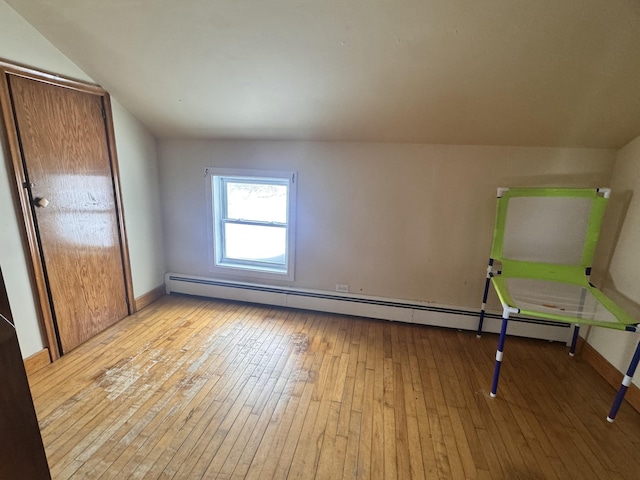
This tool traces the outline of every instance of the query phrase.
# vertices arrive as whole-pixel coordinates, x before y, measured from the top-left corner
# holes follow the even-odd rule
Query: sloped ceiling
[[[109,91],[159,137],[355,140],[359,141],[546,146],[621,147],[640,133],[640,3],[636,0],[316,0],[6,0],[16,10],[75,63]]]

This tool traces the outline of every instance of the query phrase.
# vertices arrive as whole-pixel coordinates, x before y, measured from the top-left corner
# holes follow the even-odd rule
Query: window
[[[206,177],[209,196],[211,227],[211,268],[212,272],[239,274],[261,278],[278,278],[293,281],[295,189],[295,172],[249,171],[208,168]]]

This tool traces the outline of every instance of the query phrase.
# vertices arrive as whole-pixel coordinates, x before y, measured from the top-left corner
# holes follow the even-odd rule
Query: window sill
[[[210,268],[210,272],[223,275],[229,275],[246,279],[274,279],[288,281],[293,281],[294,277],[292,272],[287,272],[283,270],[274,268],[240,265],[229,263],[221,263]]]

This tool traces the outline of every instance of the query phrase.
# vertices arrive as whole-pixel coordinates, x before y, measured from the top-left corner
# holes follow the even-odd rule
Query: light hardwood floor
[[[165,297],[135,315],[124,320],[29,378],[53,479],[231,479],[446,478],[599,479],[640,479],[640,414],[624,404],[613,426],[604,420],[615,391],[580,358],[569,359],[565,345],[508,337],[498,398],[488,398],[497,338],[489,334],[478,340],[474,333],[173,295]]]

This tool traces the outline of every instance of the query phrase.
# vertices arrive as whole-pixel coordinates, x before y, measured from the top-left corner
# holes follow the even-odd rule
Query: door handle
[[[37,207],[42,208],[46,208],[49,204],[50,203],[47,199],[43,197],[39,197],[34,200],[34,205]]]

